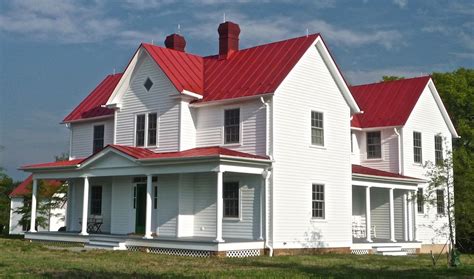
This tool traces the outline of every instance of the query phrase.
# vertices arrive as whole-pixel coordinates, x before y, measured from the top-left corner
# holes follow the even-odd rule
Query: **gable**
[[[134,160],[134,159],[124,154],[123,154],[111,149],[107,149],[105,153],[98,156],[94,156],[90,161],[84,163],[80,168],[89,169],[102,169],[119,168],[123,168],[136,167],[138,164]]]

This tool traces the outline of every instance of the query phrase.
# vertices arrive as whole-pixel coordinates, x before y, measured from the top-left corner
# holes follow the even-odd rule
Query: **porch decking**
[[[138,250],[145,247],[153,252],[159,250],[162,252],[172,250],[177,254],[185,252],[192,253],[195,251],[196,255],[207,255],[216,254],[219,252],[223,252],[227,254],[231,253],[235,250],[244,251],[260,254],[260,251],[264,249],[264,240],[259,240],[232,238],[225,238],[223,242],[215,242],[215,238],[209,237],[176,237],[154,236],[150,239],[144,239],[141,235],[101,234],[96,234],[82,235],[78,232],[36,232],[34,233],[25,233],[25,238],[34,241],[62,242],[81,243],[87,246],[96,243],[117,243],[117,250]]]

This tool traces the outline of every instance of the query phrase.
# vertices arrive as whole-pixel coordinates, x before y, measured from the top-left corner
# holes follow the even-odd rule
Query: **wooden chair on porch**
[[[352,216],[352,234],[354,238],[365,238],[367,237],[366,228],[365,218],[362,218],[362,216]],[[375,238],[377,237],[376,232],[376,226],[372,224],[371,229],[371,238]]]

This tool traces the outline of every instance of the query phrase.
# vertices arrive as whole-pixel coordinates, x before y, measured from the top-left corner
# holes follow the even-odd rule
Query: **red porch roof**
[[[389,172],[371,168],[362,166],[360,165],[353,164],[352,167],[352,173],[354,174],[358,174],[374,176],[385,177],[393,178],[406,179],[415,180],[419,180],[421,179],[401,175],[396,173]]]
[[[32,177],[34,176],[30,175],[11,192],[9,196],[12,197],[22,197],[31,193]],[[46,180],[46,181],[50,186],[54,188],[53,190],[57,190],[63,183],[62,181],[56,180]]]
[[[261,156],[232,150],[220,147],[207,147],[195,148],[177,152],[166,152],[156,153],[148,149],[144,148],[116,145],[108,145],[103,149],[110,148],[120,151],[124,154],[139,160],[166,159],[183,158],[192,158],[220,156],[227,156],[244,158],[269,160],[268,156]],[[22,166],[20,169],[26,170],[39,169],[74,167],[83,163],[95,157],[98,152],[86,158],[78,159],[67,161],[52,162],[28,165]]]
[[[400,80],[376,83],[353,86],[350,88],[353,96],[361,109],[365,113],[354,115],[351,123],[353,127],[365,128],[376,127],[399,126],[404,125],[416,104],[420,96],[431,77],[429,76],[413,78]]]

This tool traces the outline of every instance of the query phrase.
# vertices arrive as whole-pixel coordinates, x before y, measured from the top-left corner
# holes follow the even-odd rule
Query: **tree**
[[[432,77],[435,83],[439,93],[458,133],[461,138],[453,140],[453,158],[454,180],[456,184],[454,195],[456,216],[456,242],[463,251],[474,251],[474,70],[461,68],[455,71],[446,73],[433,73]]]
[[[10,213],[10,200],[9,195],[11,191],[15,185],[12,179],[8,175],[4,173],[4,170],[0,168],[0,234],[4,233],[5,231],[8,232],[9,219]]]
[[[448,221],[447,227],[449,260],[450,266],[457,266],[455,254],[455,238],[454,234],[455,214],[454,191],[453,166],[453,156],[445,138],[443,150],[447,150],[445,156],[442,160],[435,162],[429,161],[425,163],[426,175],[428,179],[428,185],[424,194],[423,201],[430,203],[439,211],[441,207],[442,214],[445,214]],[[444,226],[436,229],[437,234],[441,236],[446,235],[446,229]],[[442,191],[442,200],[439,199],[438,191]]]
[[[382,76],[382,81],[390,81],[401,80],[405,78],[406,77],[392,76]]]

